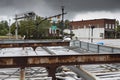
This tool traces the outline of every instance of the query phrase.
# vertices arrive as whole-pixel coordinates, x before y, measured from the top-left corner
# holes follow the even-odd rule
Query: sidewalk
[[[93,43],[96,44],[99,42],[103,42],[105,44],[103,45],[109,46],[116,47],[120,48],[120,39],[93,39]],[[87,39],[80,39],[80,41],[88,42],[91,43],[91,40]]]

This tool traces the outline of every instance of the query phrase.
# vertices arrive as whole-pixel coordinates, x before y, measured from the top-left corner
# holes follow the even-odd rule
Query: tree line
[[[48,29],[54,24],[50,21],[52,20],[46,19],[45,21],[45,18],[38,16],[37,16],[35,20],[31,19],[24,19],[17,22],[18,28],[18,35],[22,36],[20,37],[26,36],[26,39],[40,39],[44,37],[50,37],[48,31]],[[0,36],[6,36],[9,32],[9,25],[7,21],[1,21],[0,24]],[[15,35],[16,23],[15,21],[10,27],[10,33],[13,35]],[[61,24],[61,21],[57,22],[55,22],[54,25],[56,25],[60,30],[60,32],[62,28],[63,28]],[[65,20],[64,26],[64,30],[66,28],[69,28],[69,20]]]

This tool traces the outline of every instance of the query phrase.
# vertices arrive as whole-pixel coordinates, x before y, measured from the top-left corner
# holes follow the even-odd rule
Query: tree
[[[116,38],[120,38],[120,25],[118,19],[116,22],[116,29],[115,30],[116,34]]]
[[[120,32],[120,25],[117,25],[116,31],[119,32]]]
[[[18,34],[22,36],[24,36],[25,35],[27,39],[33,38],[32,39],[38,38],[38,39],[44,36],[47,36],[49,34],[47,33],[49,28],[51,24],[50,21],[46,20],[43,20],[45,19],[39,16],[37,16],[36,19],[37,20],[27,19],[19,21],[18,30]],[[12,34],[15,34],[15,23],[12,24],[12,30],[11,28]]]
[[[35,33],[34,34],[35,38],[41,38],[47,36],[48,36],[48,30],[51,26],[51,25],[50,21],[41,17],[37,16],[35,22],[35,27],[36,25],[35,29]]]
[[[4,36],[8,33],[9,29],[8,31],[9,28],[8,23],[7,21],[1,21],[0,24],[0,35]]]
[[[70,24],[69,26],[70,22],[69,20],[65,20],[64,24],[65,24],[64,28],[66,29],[70,29]]]
[[[61,35],[62,34],[62,30],[66,29],[70,29],[70,24],[69,26],[70,22],[69,20],[65,20],[63,24],[64,24],[62,27],[62,21],[60,21],[57,23],[56,24],[56,25],[60,31]],[[66,34],[66,33],[65,32],[65,34]]]
[[[34,20],[23,20],[19,22],[21,23],[20,24],[18,30],[19,32],[18,33],[22,36],[24,36],[25,35],[28,40],[29,38],[33,37],[33,34],[35,30],[35,27]]]

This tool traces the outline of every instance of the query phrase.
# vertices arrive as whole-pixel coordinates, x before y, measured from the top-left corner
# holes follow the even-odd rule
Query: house
[[[95,19],[91,20],[87,20],[75,21],[70,22],[71,27],[72,25],[72,30],[75,35],[75,37],[82,38],[86,38],[90,39],[91,38],[102,39],[115,38],[115,29],[116,25],[115,27],[116,20],[114,19]]]

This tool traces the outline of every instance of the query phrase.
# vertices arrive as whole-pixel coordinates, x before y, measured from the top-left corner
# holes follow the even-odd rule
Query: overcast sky
[[[120,0],[0,0],[0,20],[5,19],[14,18],[15,14],[18,14],[23,13],[29,11],[33,11],[38,15],[43,17],[47,17],[55,15],[61,13],[61,6],[65,6],[65,12],[67,12],[66,16],[65,14],[65,19],[74,20],[79,20],[94,19],[105,18],[116,19],[120,20]]]

